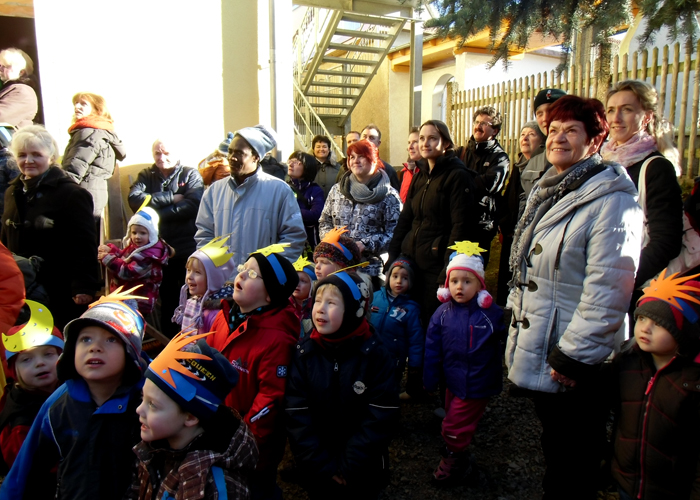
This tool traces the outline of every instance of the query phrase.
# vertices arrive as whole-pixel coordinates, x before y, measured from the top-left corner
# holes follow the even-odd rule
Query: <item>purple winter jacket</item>
[[[424,360],[424,384],[426,389],[431,392],[437,389],[440,372],[444,372],[447,387],[453,395],[461,399],[475,399],[486,398],[500,393],[502,389],[502,351],[499,337],[504,334],[503,311],[494,303],[488,310],[478,306],[476,297],[466,304],[459,304],[453,300],[440,306],[432,317],[427,331]]]
[[[323,189],[315,182],[293,179],[288,178],[288,183],[294,192],[299,205],[305,230],[307,234],[307,240],[313,250],[320,241],[319,234],[319,219],[324,208],[325,200]]]

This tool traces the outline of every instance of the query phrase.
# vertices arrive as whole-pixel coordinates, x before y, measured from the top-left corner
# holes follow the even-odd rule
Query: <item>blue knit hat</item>
[[[235,135],[243,137],[262,160],[265,155],[277,146],[276,133],[275,131],[264,125],[260,124],[253,127],[247,127],[237,131]]]

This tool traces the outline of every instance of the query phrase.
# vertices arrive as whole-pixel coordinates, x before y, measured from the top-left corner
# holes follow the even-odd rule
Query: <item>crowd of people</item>
[[[540,422],[546,468],[543,499],[594,499],[606,464],[622,499],[696,499],[700,456],[700,282],[696,281],[697,202],[695,189],[684,207],[677,175],[678,156],[669,124],[657,113],[656,90],[640,80],[621,81],[608,92],[606,103],[544,88],[532,101],[534,120],[521,125],[519,158],[511,160],[497,141],[502,119],[497,109],[485,105],[473,114],[473,132],[465,147],[456,148],[446,123],[432,119],[409,131],[406,163],[396,169],[380,158],[381,132],[374,123],[345,135],[346,156],[338,163],[329,137],[315,136],[309,151],[294,151],[283,166],[271,154],[277,145],[276,132],[262,124],[231,132],[195,169],[182,164],[176,141],[160,137],[152,143],[153,164],[140,172],[127,197],[133,213],[123,242],[103,242],[99,222],[108,199],[107,180],[126,155],[103,97],[90,93],[76,93],[69,143],[61,157],[56,141],[42,126],[32,124],[38,108],[26,54],[10,49],[0,52],[0,120],[15,129],[3,157],[1,181],[7,182],[0,233],[2,359],[8,382],[0,406],[0,463],[7,475],[0,489],[0,498],[281,498],[276,473],[288,442],[295,460],[294,476],[313,499],[378,498],[389,480],[388,446],[397,427],[401,402],[439,400],[444,446],[432,479],[439,485],[461,484],[473,473],[469,446],[491,397],[502,392],[504,361],[514,397],[531,397]],[[157,312],[168,342],[153,360],[142,349],[146,320]],[[488,292],[485,271],[495,237],[502,242],[496,299]],[[39,266],[32,281],[16,267],[24,259]],[[606,421],[615,414],[612,444],[606,442]],[[101,275],[109,276],[109,288],[102,297]]]

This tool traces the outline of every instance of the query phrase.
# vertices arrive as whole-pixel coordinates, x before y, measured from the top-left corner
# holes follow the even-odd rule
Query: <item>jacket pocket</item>
[[[447,247],[443,248],[443,242],[444,236],[439,236],[432,241],[431,248],[431,255],[435,258],[441,258],[444,254]]]
[[[546,343],[546,355],[544,359],[546,359],[552,351],[558,342],[558,310],[559,309],[555,308],[549,326],[548,324]]]

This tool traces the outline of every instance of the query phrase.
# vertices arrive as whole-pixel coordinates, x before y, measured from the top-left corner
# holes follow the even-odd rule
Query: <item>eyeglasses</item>
[[[474,122],[474,126],[476,127],[480,127],[482,126],[486,127],[487,126],[491,127],[494,125],[490,122],[482,122],[477,120],[477,121]]]
[[[239,265],[238,264],[237,270],[239,274],[246,273],[249,278],[251,279],[255,279],[259,277],[260,276],[255,270],[251,269],[246,269],[243,264]]]
[[[288,161],[288,166],[294,166],[301,165],[302,163],[301,161],[296,159],[293,159]]]

